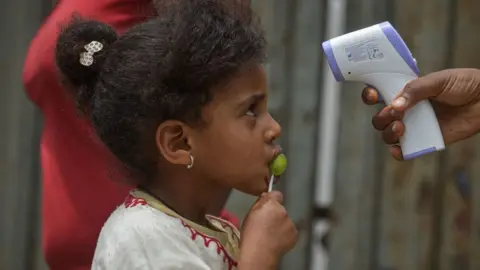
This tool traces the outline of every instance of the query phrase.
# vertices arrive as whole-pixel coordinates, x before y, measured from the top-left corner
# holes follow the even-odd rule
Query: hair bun
[[[78,17],[74,17],[72,21],[60,33],[57,40],[56,49],[56,64],[62,76],[66,81],[69,87],[73,89],[76,99],[78,108],[84,113],[88,111],[95,91],[95,85],[103,64],[108,55],[109,48],[118,38],[117,34],[113,28],[101,22],[90,20],[83,20]]]

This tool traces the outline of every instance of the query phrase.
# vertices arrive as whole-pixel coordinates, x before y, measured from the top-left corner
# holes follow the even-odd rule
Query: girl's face
[[[269,164],[280,149],[274,142],[281,134],[281,126],[272,118],[267,109],[267,101],[268,93],[266,83],[266,73],[261,65],[251,65],[244,68],[226,85],[216,91],[211,102],[202,111],[204,121],[207,123],[206,128],[197,130],[191,130],[190,142],[191,146],[191,153],[194,157],[194,171],[200,174],[202,178],[211,179],[228,188],[233,188],[252,195],[258,195],[267,190],[270,173]]]

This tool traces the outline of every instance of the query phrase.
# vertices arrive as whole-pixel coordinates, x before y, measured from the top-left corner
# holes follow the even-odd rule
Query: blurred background
[[[290,160],[287,174],[276,187],[284,192],[289,212],[299,228],[300,238],[296,248],[284,258],[282,269],[345,270],[480,270],[480,137],[474,138],[450,147],[445,151],[407,162],[396,162],[390,157],[387,149],[371,125],[371,116],[380,108],[363,105],[360,96],[363,85],[352,83],[336,84],[324,60],[321,45],[322,41],[343,33],[388,20],[395,26],[414,54],[423,73],[451,67],[480,67],[480,0],[254,0],[253,5],[262,18],[269,39],[269,59],[267,65],[270,81],[272,113],[283,126],[282,145]],[[46,270],[40,249],[39,214],[41,184],[38,151],[42,117],[36,108],[27,100],[22,86],[21,75],[25,53],[31,39],[54,5],[51,0],[3,0],[1,9],[0,74],[0,270]],[[234,192],[226,207],[243,218],[254,198]]]

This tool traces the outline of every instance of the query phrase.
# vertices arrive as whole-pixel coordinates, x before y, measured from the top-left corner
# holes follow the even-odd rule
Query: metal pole
[[[317,160],[316,182],[314,198],[314,202],[317,208],[330,208],[333,201],[333,190],[335,175],[337,152],[337,147],[338,129],[339,125],[341,84],[337,83],[334,78],[326,60],[324,60],[323,66],[322,100],[319,109],[319,117],[320,121],[318,133]],[[341,35],[345,32],[347,4],[347,0],[329,0],[327,3],[325,40]],[[313,221],[313,233],[311,270],[326,270],[328,267],[328,255],[324,249],[320,240],[321,238],[329,228],[328,220],[322,219],[318,219]]]

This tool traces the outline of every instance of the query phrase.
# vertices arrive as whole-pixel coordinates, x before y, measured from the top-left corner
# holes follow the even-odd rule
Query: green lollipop
[[[270,170],[273,175],[277,177],[283,174],[287,167],[287,160],[286,156],[282,153],[278,155],[277,155],[270,165]]]

